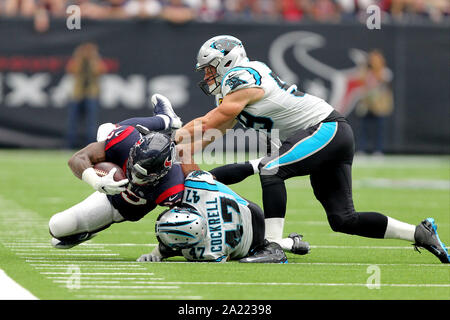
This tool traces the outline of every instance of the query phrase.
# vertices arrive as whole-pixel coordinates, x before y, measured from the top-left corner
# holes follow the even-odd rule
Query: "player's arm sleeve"
[[[243,163],[238,163],[228,164],[223,166],[217,167],[209,171],[215,178],[218,181],[226,185],[231,185],[240,182],[244,180],[248,177],[255,174],[255,170],[251,163],[247,161]]]
[[[260,73],[256,70],[252,68],[246,67],[237,67],[239,68],[232,69],[227,73],[221,83],[222,89],[222,94],[224,98],[228,94],[238,90],[249,88],[261,88],[261,77]]]

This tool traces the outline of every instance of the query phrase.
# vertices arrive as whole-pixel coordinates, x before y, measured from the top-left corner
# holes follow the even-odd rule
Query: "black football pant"
[[[277,153],[264,158],[260,164],[260,176],[263,192],[263,203],[265,218],[285,218],[287,198],[284,180],[292,177],[310,175],[310,180],[315,196],[320,202],[325,210],[330,226],[334,231],[374,238],[383,238],[386,230],[387,222],[387,217],[379,213],[373,212],[355,212],[352,196],[352,164],[354,153],[354,139],[352,130],[349,124],[345,121],[325,122],[304,130],[299,130],[284,142]]]

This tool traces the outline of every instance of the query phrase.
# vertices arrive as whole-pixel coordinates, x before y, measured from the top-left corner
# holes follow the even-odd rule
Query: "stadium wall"
[[[53,20],[49,31],[43,34],[35,33],[32,20],[1,18],[0,23],[0,147],[63,148],[67,125],[67,107],[72,91],[72,77],[65,73],[65,66],[75,47],[84,42],[96,42],[109,71],[101,79],[99,123],[116,122],[131,117],[152,115],[148,98],[156,92],[169,96],[179,116],[186,122],[207,112],[214,104],[213,98],[205,96],[197,86],[203,75],[193,71],[198,49],[205,40],[217,34],[231,34],[243,40],[250,59],[265,61],[285,82],[296,83],[300,90],[321,96],[345,115],[353,125],[357,139],[361,124],[354,110],[361,97],[361,86],[358,81],[359,67],[370,49],[378,48],[383,52],[392,75],[391,87],[394,93],[394,111],[387,121],[385,140],[386,153],[420,153],[449,154],[450,138],[449,112],[450,105],[448,61],[450,50],[449,26],[383,24],[380,30],[368,30],[364,24],[269,24],[224,23],[210,24],[192,22],[184,25],[176,25],[160,21],[99,21],[83,20],[80,30],[68,30],[65,20]],[[78,134],[81,139],[84,128],[81,123]]]

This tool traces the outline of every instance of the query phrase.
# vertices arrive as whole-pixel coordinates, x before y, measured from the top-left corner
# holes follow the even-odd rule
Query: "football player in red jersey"
[[[182,124],[180,119],[173,110],[170,101],[162,95],[154,94],[151,99],[154,110],[155,116],[151,117],[133,118],[114,124],[105,124],[99,127],[97,141],[88,145],[74,154],[70,159],[68,164],[75,176],[91,185],[96,191],[84,200],[69,208],[52,216],[49,222],[49,230],[52,237],[52,244],[55,248],[68,249],[95,236],[98,232],[107,228],[113,223],[125,221],[137,221],[154,209],[157,205],[172,206],[181,201],[184,188],[184,181],[185,175],[181,165],[173,162],[175,155],[175,146],[170,137],[170,130],[179,128]],[[117,181],[113,180],[114,168],[104,177],[98,176],[92,166],[100,162],[111,162],[120,166],[127,175],[127,179]]]

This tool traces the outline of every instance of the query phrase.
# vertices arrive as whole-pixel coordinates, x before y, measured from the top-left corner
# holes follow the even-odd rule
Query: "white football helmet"
[[[241,41],[233,36],[225,35],[219,35],[221,36],[216,36],[206,41],[201,47],[198,53],[197,58],[196,71],[200,71],[209,66],[216,67],[215,84],[210,86],[207,83],[209,79],[200,81],[198,84],[201,89],[208,95],[216,95],[220,93],[221,89],[221,82],[225,74],[231,69],[237,66],[244,61],[248,59],[245,50]]]
[[[172,248],[182,249],[192,247],[200,242],[205,238],[207,231],[207,224],[206,219],[201,216],[196,210],[188,208],[175,207],[161,213],[158,218],[155,225],[155,231],[157,239],[165,245]]]

